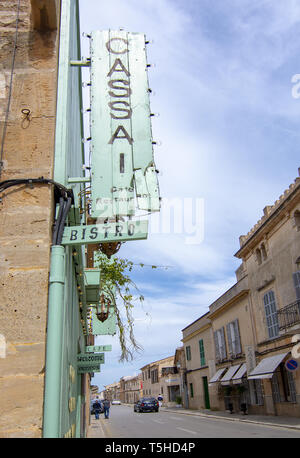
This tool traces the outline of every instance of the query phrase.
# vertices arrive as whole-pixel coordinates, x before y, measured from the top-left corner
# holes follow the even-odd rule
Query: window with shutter
[[[232,322],[228,323],[226,326],[227,335],[228,349],[229,353],[233,358],[241,353],[241,348],[240,335],[239,330],[238,319],[237,319]]]
[[[228,351],[230,356],[233,356],[233,351],[232,338],[231,327],[231,323],[228,323],[226,326],[227,337],[228,347]]]
[[[200,365],[203,366],[206,364],[205,361],[205,357],[204,346],[203,339],[201,339],[200,341],[199,339],[199,344],[200,360]]]
[[[263,405],[264,403],[264,397],[263,392],[262,381],[258,379],[254,380],[251,381],[253,382],[254,394],[255,398],[254,403],[258,405]]]
[[[194,384],[190,383],[190,397],[193,398],[194,396],[193,385]]]
[[[280,390],[279,386],[279,382],[277,372],[275,372],[271,380],[272,390],[273,397],[274,401],[278,403],[281,402]]]
[[[188,361],[191,360],[191,350],[190,346],[187,346],[186,349],[186,358]]]
[[[214,333],[214,337],[215,349],[216,361],[220,361],[221,359],[220,351],[219,348],[218,337],[218,333],[216,330]]]
[[[294,378],[292,372],[286,370],[286,374],[288,383],[290,399],[291,402],[296,403],[297,401],[296,390]]]
[[[296,271],[298,272],[293,273],[293,279],[296,292],[296,299],[299,300],[300,300],[300,271]]]
[[[214,332],[214,337],[216,356],[216,360],[219,361],[226,359],[227,355],[226,349],[225,336],[224,327],[223,327],[218,330]]]
[[[234,354],[237,355],[241,353],[241,345],[239,329],[238,319],[237,319],[233,322],[234,336]]]
[[[279,329],[276,303],[274,293],[273,291],[269,291],[269,292],[265,294],[263,298],[266,317],[267,326],[269,337],[269,338],[273,338],[279,335]]]
[[[226,359],[227,355],[226,348],[225,335],[224,328],[223,326],[220,330],[221,342],[221,355],[222,359]]]

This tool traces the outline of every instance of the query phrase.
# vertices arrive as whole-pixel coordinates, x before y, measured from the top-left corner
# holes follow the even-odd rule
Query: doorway
[[[205,407],[206,409],[210,409],[210,401],[209,396],[208,381],[206,376],[204,377],[202,377],[203,385],[204,397],[205,403]]]

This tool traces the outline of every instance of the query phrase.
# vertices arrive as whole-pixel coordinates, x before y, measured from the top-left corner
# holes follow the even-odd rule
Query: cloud
[[[208,310],[208,306],[236,282],[234,272],[241,262],[233,256],[239,247],[238,236],[247,233],[261,216],[264,207],[273,203],[295,178],[299,164],[299,132],[300,100],[292,98],[292,75],[300,72],[299,61],[300,36],[298,32],[300,19],[300,3],[295,0],[275,1],[267,0],[185,0],[126,0],[116,0],[103,6],[98,0],[82,0],[80,4],[82,19],[82,31],[124,28],[129,31],[144,32],[149,40],[154,39],[154,43],[147,45],[148,62],[157,64],[148,70],[150,86],[156,94],[151,97],[151,110],[161,115],[152,121],[153,138],[163,143],[154,149],[156,166],[160,171],[159,177],[161,196],[165,199],[176,199],[183,204],[185,198],[202,199],[204,203],[204,215],[198,226],[203,225],[204,237],[200,244],[188,245],[185,240],[191,234],[187,225],[177,232],[176,226],[183,220],[172,223],[167,208],[163,205],[160,215],[153,215],[150,219],[154,226],[159,218],[160,230],[150,232],[147,240],[125,243],[118,254],[136,262],[152,265],[171,266],[168,270],[145,269],[134,277],[141,290],[145,290],[145,309],[137,313],[136,332],[145,345],[145,351],[134,363],[118,366],[118,343],[113,344],[113,352],[107,355],[108,363],[100,376],[104,380],[130,374],[146,363],[172,354],[180,343],[181,329]],[[83,55],[88,55],[88,40],[83,37]],[[168,223],[169,218],[171,229],[163,231],[162,222]],[[112,337],[103,336],[98,338],[99,342]]]

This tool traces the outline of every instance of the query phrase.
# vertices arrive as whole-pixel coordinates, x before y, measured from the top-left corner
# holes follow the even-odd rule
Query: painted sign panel
[[[91,216],[96,217],[112,217],[118,215],[129,216],[135,214],[135,196],[138,208],[153,211],[159,211],[159,194],[157,176],[153,156],[153,150],[147,69],[145,36],[142,34],[108,30],[92,32],[90,41],[91,55],[91,110],[90,119],[91,141]]]
[[[94,353],[106,351],[112,351],[112,345],[101,345],[99,346],[86,346],[85,351],[89,353],[89,352]]]
[[[62,245],[78,245],[92,243],[99,243],[117,241],[140,240],[147,239],[148,231],[148,220],[140,220],[138,221],[127,221],[114,223],[91,225],[86,225],[65,227],[62,240]]]
[[[94,364],[95,365],[90,365],[82,364],[77,366],[77,371],[79,374],[84,373],[97,372],[101,372],[100,365]]]
[[[77,355],[77,362],[79,363],[90,364],[94,365],[95,364],[104,364],[104,353],[99,353],[101,354],[81,354]]]
[[[110,310],[108,318],[102,322],[97,318],[96,309],[96,305],[90,305],[87,309],[87,314],[88,334],[95,335],[116,335],[116,316],[114,312]]]

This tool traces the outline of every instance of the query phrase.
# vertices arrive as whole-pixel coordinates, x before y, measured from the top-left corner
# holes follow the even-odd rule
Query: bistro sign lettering
[[[139,221],[130,221],[118,223],[91,225],[85,225],[65,227],[62,242],[63,245],[70,245],[94,243],[99,243],[117,241],[140,240],[147,238],[148,230],[148,221],[144,220]]]

